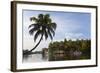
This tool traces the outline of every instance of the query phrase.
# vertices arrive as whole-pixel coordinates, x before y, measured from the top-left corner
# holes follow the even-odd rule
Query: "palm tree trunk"
[[[31,53],[35,48],[36,50],[36,48],[40,43],[43,37],[43,33],[39,41],[35,46],[35,47],[30,50]]]

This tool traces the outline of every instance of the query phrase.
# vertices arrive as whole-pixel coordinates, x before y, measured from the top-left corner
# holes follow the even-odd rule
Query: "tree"
[[[40,36],[40,40],[39,41],[34,47],[35,48],[33,48],[29,51],[33,51],[40,43],[44,36],[46,41],[48,37],[50,37],[52,41],[54,34],[55,36],[55,31],[57,26],[55,22],[52,22],[52,21],[49,14],[39,14],[38,17],[31,17],[30,20],[36,22],[30,25],[29,26],[29,34],[32,35],[34,34],[34,43],[36,41],[39,36]]]

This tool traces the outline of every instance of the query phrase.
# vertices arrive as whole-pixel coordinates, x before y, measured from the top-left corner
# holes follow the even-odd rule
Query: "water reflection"
[[[24,55],[23,58],[23,62],[43,62],[48,61],[48,57],[46,57],[44,58],[42,54],[32,54],[28,55]]]

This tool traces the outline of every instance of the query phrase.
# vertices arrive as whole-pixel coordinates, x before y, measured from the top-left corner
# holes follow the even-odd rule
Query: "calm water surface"
[[[30,54],[32,55],[27,55],[23,57],[23,62],[30,62],[28,63],[33,62],[44,62],[48,61],[48,58],[44,58],[43,59],[42,54]]]

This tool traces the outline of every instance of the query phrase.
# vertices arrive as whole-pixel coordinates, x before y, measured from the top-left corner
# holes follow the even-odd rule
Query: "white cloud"
[[[65,34],[66,38],[66,39],[70,39],[74,40],[79,39],[83,39],[85,38],[82,38],[86,36],[82,33],[67,33]]]

